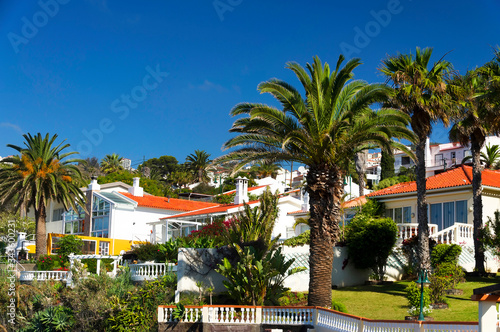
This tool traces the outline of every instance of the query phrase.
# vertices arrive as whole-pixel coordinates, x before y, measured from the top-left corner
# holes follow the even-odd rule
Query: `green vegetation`
[[[346,306],[347,310],[350,314],[356,315],[373,319],[388,319],[401,320],[408,315],[408,303],[405,290],[410,282],[405,281],[390,284],[348,287],[335,290],[332,291],[332,297]],[[470,277],[460,288],[464,291],[464,295],[448,295],[446,298],[449,304],[449,309],[434,309],[431,315],[436,321],[477,321],[478,309],[478,302],[470,300],[474,289],[500,283],[500,277],[490,278],[474,278]]]
[[[349,258],[357,268],[364,269],[369,268],[373,270],[379,281],[384,280],[386,262],[396,241],[398,229],[396,225],[391,218],[374,218],[361,215],[355,217],[347,227],[346,238],[349,255]]]
[[[5,166],[0,168],[0,206],[5,206],[11,204],[14,212],[18,212],[23,206],[34,210],[36,226],[36,258],[47,252],[46,233],[46,210],[51,201],[61,202],[66,210],[70,208],[77,209],[77,205],[84,207],[85,203],[83,194],[79,187],[82,183],[82,177],[80,169],[74,164],[80,160],[66,158],[77,152],[64,152],[70,145],[63,142],[56,145],[57,134],[51,137],[47,133],[44,137],[39,133],[34,136],[27,134],[23,135],[25,148],[9,144],[7,146],[17,151],[21,155],[5,158],[0,163]]]

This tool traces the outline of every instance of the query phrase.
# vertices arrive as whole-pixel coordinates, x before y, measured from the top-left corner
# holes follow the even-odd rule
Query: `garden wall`
[[[178,276],[177,292],[192,291],[198,292],[197,282],[203,282],[203,288],[213,287],[215,293],[221,292],[226,290],[222,282],[225,278],[215,271],[218,263],[223,256],[226,249],[222,248],[202,249],[181,248],[178,255],[177,278]],[[363,270],[356,269],[352,263],[349,263],[345,266],[347,255],[347,247],[334,247],[334,258],[332,274],[332,285],[339,287],[345,287],[358,285],[362,285],[369,277],[371,270],[367,269]],[[295,258],[295,261],[292,267],[306,267],[306,271],[301,272],[291,276],[285,281],[285,286],[296,292],[301,292],[308,291],[309,281],[309,246],[306,245],[298,247],[283,247],[283,253],[288,259]],[[394,258],[389,261],[387,270],[388,274],[388,280],[400,280],[402,273],[402,262]]]

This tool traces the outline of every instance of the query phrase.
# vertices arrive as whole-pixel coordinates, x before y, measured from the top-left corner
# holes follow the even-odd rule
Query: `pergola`
[[[122,259],[122,256],[102,255],[97,255],[93,254],[89,255],[75,255],[72,253],[68,256],[70,263],[70,270],[68,274],[67,281],[67,286],[71,286],[72,282],[72,275],[71,271],[74,267],[74,260],[80,261],[83,259],[97,259],[97,264],[96,271],[97,275],[100,275],[100,271],[101,259],[113,259],[113,266],[112,277],[116,276],[118,262]]]

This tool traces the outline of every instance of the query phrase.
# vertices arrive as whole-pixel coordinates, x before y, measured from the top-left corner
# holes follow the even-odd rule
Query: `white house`
[[[149,223],[158,220],[159,218],[219,205],[218,204],[155,196],[145,193],[139,182],[139,178],[134,178],[133,186],[118,182],[100,185],[94,177],[88,188],[82,188],[87,198],[87,210],[92,213],[85,213],[83,209],[65,211],[62,204],[54,202],[50,204],[47,215],[47,234],[69,234],[102,239],[98,241],[99,252],[109,252],[110,248],[117,250],[116,246],[118,240],[127,240],[132,244],[136,241],[152,241],[153,228]]]
[[[171,238],[189,234],[191,231],[200,227],[204,224],[211,221],[215,217],[223,216],[227,217],[241,211],[246,203],[252,207],[261,203],[257,200],[253,201],[249,201],[248,196],[248,180],[245,178],[237,178],[236,183],[235,198],[233,204],[217,204],[213,206],[165,217],[161,217],[157,221],[148,223],[153,226],[154,239],[159,242],[167,241]],[[295,211],[301,207],[304,202],[290,195],[281,195],[278,202],[279,212],[278,217],[273,232],[273,236],[279,236],[283,239],[295,236],[293,229],[294,218],[288,215],[289,212]],[[262,193],[268,186],[260,186],[252,192],[258,193]]]

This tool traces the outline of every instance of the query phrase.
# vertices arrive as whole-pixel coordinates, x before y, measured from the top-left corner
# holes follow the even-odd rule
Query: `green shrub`
[[[97,274],[97,259],[95,258],[90,258],[88,259],[83,259],[82,258],[81,263],[86,265],[86,268],[89,273]],[[105,259],[101,259],[101,263],[100,265],[101,269],[104,268],[106,272],[109,272],[113,270],[113,268],[112,264],[114,260],[111,258],[107,258]]]
[[[332,299],[332,302],[331,309],[341,312],[346,313],[348,312],[346,306],[343,304]]]
[[[287,246],[294,247],[305,245],[310,243],[310,230],[306,230],[306,231],[299,235],[285,240],[284,242],[283,240],[283,245]]]
[[[72,253],[76,255],[82,254],[82,250],[84,243],[81,239],[74,235],[68,235],[70,236],[65,236],[59,239],[57,243],[58,248],[56,253],[61,256],[65,261],[69,261],[68,256]]]
[[[443,277],[448,280],[448,284],[446,289],[453,289],[460,283],[465,281],[465,273],[461,266],[451,263],[442,263],[436,267],[434,271],[434,275],[438,276]]]
[[[389,218],[380,218],[376,219],[366,215],[357,215],[347,227],[346,235],[349,257],[354,263],[355,267],[360,269],[371,268],[377,276],[378,280],[383,280],[385,269],[387,259],[395,243],[398,230],[396,224]]]
[[[51,271],[58,268],[64,267],[66,262],[62,256],[60,255],[41,255],[36,262],[36,266],[38,271]]]
[[[36,312],[30,320],[29,325],[19,330],[21,332],[35,332],[39,331],[62,332],[71,331],[74,324],[74,322],[72,314],[71,309],[61,306],[57,306],[53,307],[50,307],[42,311]]]
[[[435,268],[439,265],[443,263],[451,263],[457,266],[459,257],[461,253],[462,249],[459,245],[453,244],[437,244],[433,249],[431,255],[431,263],[433,268]]]
[[[421,290],[421,285],[418,284],[414,282],[411,282],[407,287],[405,290],[408,301],[409,307],[415,307],[419,308],[420,306]],[[430,290],[428,287],[424,287],[423,305],[424,307],[428,307],[431,303],[430,296]]]
[[[429,277],[431,283],[429,287],[430,293],[430,299],[431,303],[447,303],[445,296],[445,290],[449,288],[450,281],[448,276],[439,276],[434,274]]]

